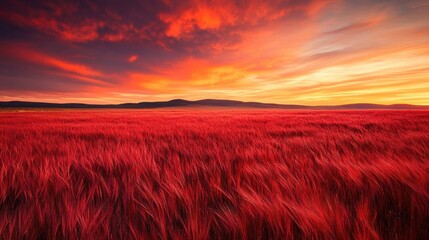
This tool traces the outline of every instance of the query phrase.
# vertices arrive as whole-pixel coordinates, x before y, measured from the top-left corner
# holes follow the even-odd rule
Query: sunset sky
[[[118,103],[168,100],[178,98],[193,100],[209,98],[293,104],[320,105],[331,105],[362,102],[386,104],[403,103],[429,105],[429,0],[411,0],[211,0],[106,1],[24,1],[3,0],[0,4],[0,101],[22,100],[27,101],[100,103]]]

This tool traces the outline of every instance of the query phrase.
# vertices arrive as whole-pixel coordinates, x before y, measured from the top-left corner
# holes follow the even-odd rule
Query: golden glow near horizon
[[[106,9],[92,6],[93,10],[80,11],[85,2],[78,4],[53,4],[46,6],[39,4],[9,3],[10,9],[2,4],[0,11],[0,27],[11,30],[1,37],[0,56],[0,101],[20,100],[26,101],[104,103],[117,103],[168,100],[178,98],[193,100],[209,98],[292,104],[319,105],[332,105],[354,103],[405,104],[429,105],[429,6],[428,1],[358,1],[345,0],[279,1],[247,1],[244,6],[237,1],[172,1],[161,1],[153,5],[150,12],[144,12],[148,3],[142,2],[141,6],[118,7],[108,5]]]

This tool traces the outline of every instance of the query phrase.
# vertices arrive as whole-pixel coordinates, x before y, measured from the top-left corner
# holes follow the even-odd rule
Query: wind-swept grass
[[[421,111],[355,111],[333,112],[315,111],[299,112],[291,111],[197,110],[179,111],[95,111],[0,112],[0,239],[298,239],[427,239],[429,232],[429,112]]]

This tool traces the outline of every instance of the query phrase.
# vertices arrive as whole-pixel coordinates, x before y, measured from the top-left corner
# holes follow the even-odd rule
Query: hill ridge
[[[30,101],[7,101],[0,102],[0,108],[109,108],[140,109],[163,108],[186,107],[211,107],[234,108],[254,108],[277,109],[308,109],[319,110],[362,109],[429,109],[429,106],[425,106],[406,104],[394,104],[388,105],[368,103],[358,103],[329,106],[324,105],[316,106],[289,104],[266,103],[258,102],[248,102],[236,100],[214,99],[188,100],[182,99],[173,99],[166,101],[140,102],[136,103],[104,104],[67,103],[30,102]]]

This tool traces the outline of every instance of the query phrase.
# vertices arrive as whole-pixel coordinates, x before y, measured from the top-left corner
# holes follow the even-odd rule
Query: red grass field
[[[299,112],[295,111],[227,110],[180,110],[174,111],[78,110],[80,111],[0,112],[0,239],[289,239],[429,239],[429,111],[357,111],[331,112],[315,111]]]

